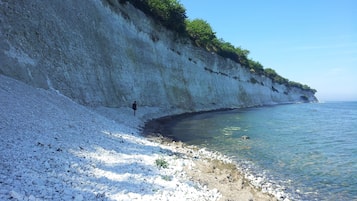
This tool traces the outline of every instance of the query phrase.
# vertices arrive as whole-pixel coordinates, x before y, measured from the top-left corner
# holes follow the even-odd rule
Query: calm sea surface
[[[206,147],[212,150],[218,151],[233,158],[244,171],[249,172],[263,187],[267,182],[271,187],[284,191],[291,200],[357,200],[357,102],[329,102],[327,103],[282,105],[276,106],[235,110],[220,112],[212,112],[194,115],[189,117],[177,119],[167,125],[166,134],[187,143]],[[242,140],[243,135],[250,136],[249,140]]]

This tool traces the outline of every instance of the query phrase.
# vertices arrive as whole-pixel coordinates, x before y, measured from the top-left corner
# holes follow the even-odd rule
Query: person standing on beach
[[[132,103],[132,108],[134,112],[134,117],[137,109],[137,104],[135,100],[133,104]]]

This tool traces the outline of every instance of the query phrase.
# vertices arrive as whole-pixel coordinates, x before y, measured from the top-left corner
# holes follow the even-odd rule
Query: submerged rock
[[[250,137],[245,135],[240,137],[242,138],[240,139],[246,140],[250,139]]]

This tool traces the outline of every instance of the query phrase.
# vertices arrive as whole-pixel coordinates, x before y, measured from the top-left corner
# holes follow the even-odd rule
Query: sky
[[[250,51],[249,58],[259,62],[266,68],[272,68],[280,75],[290,80],[307,85],[317,90],[316,95],[320,102],[329,101],[357,101],[357,0],[220,0],[178,0],[186,9],[187,19],[203,19],[210,24],[217,37],[236,46]]]

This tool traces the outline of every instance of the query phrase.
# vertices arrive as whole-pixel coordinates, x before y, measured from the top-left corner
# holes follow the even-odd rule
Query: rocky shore
[[[279,200],[273,196],[263,192],[259,189],[250,184],[250,183],[237,168],[235,164],[228,158],[219,153],[215,153],[201,149],[195,146],[190,146],[180,142],[176,142],[171,139],[160,136],[148,136],[148,140],[167,146],[175,152],[180,153],[180,157],[193,161],[193,165],[189,167],[185,167],[184,170],[190,180],[197,182],[210,189],[217,189],[221,196],[218,200],[223,201],[248,200],[261,201],[274,201]]]

